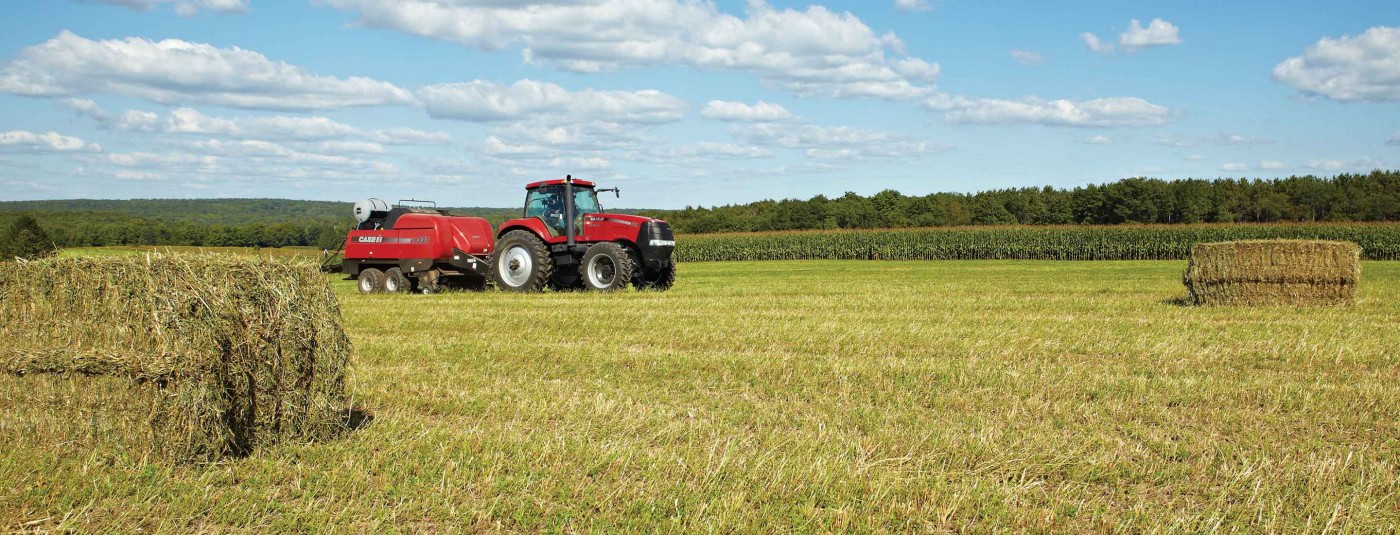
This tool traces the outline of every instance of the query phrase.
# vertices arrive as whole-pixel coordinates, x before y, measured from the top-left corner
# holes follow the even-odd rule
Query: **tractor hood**
[[[638,227],[646,223],[655,221],[665,223],[662,220],[636,215],[608,213],[596,213],[583,216],[587,219],[597,221],[616,223]]]
[[[585,234],[590,241],[619,241],[630,242],[640,249],[643,256],[649,258],[669,258],[675,243],[673,233],[668,223],[662,220],[636,215],[600,213],[584,215]]]

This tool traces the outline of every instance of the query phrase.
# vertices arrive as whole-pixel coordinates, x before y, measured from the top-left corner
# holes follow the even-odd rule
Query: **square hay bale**
[[[1183,279],[1191,302],[1198,305],[1331,305],[1353,303],[1360,278],[1360,246],[1350,242],[1307,240],[1248,240],[1199,244],[1193,247]]]
[[[206,461],[247,454],[262,445],[329,438],[343,431],[349,403],[345,386],[350,345],[342,326],[338,301],[326,280],[313,265],[295,260],[207,254],[154,254],[140,257],[62,258],[28,263],[0,273],[0,436],[34,447],[112,447],[125,456],[181,461]]]

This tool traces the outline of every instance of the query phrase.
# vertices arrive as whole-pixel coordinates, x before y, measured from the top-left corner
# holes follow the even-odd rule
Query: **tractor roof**
[[[530,183],[525,186],[527,190],[549,185],[563,185],[566,181],[563,179],[552,179],[554,180],[537,181],[539,182]],[[594,187],[595,183],[590,181],[578,179],[573,179],[572,182],[575,187]]]

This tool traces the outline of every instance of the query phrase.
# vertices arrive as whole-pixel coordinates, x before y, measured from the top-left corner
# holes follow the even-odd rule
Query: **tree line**
[[[264,247],[311,246],[335,248],[343,240],[350,225],[315,221],[299,223],[284,222],[279,223],[209,224],[177,222],[107,213],[81,212],[21,212],[0,215],[0,224],[23,217],[35,219],[51,241],[59,247],[80,247],[126,245],[171,246],[211,246]]]
[[[644,210],[645,214],[665,219],[680,233],[703,233],[848,228],[888,228],[987,225],[1107,225],[1129,223],[1184,224],[1188,223],[1379,221],[1400,221],[1400,171],[1375,171],[1368,174],[1343,174],[1328,178],[1308,176],[1273,179],[1190,179],[1172,180],[1129,178],[1105,184],[1062,189],[1052,187],[993,190],[974,193],[940,193],[911,197],[889,189],[867,197],[849,192],[837,199],[819,195],[806,200],[790,199],[713,207],[688,207],[682,210]]]
[[[13,261],[17,259],[24,260],[32,260],[51,257],[57,254],[58,247],[33,217],[19,216],[0,233],[0,262]]]
[[[750,204],[635,211],[667,220],[680,233],[703,233],[844,228],[890,228],[989,225],[1108,225],[1126,223],[1330,222],[1339,221],[1400,221],[1400,171],[1375,171],[1368,174],[1344,174],[1326,178],[1308,176],[1266,180],[1197,179],[1169,180],[1134,178],[1067,189],[1044,187],[909,196],[889,189],[867,197],[849,192],[835,199],[820,195],[807,199],[766,200]],[[19,217],[32,217],[51,243],[59,247],[134,245],[273,247],[302,246],[336,249],[354,223],[347,203],[261,199],[158,200],[77,200],[0,202],[0,228],[9,228]],[[486,217],[494,226],[520,213],[519,208],[460,208],[451,212]]]
[[[335,250],[344,241],[346,234],[354,225],[349,203],[274,199],[136,199],[132,200],[60,200],[0,202],[0,229],[23,217],[33,218],[46,233],[46,238],[59,247],[82,247],[123,245],[233,247],[316,247]],[[520,208],[448,208],[451,213],[483,216],[495,224],[520,214]]]

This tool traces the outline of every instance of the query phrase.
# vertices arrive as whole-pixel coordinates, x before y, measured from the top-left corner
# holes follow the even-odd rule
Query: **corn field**
[[[934,228],[878,230],[843,230],[684,235],[677,240],[676,258],[681,261],[717,261],[838,259],[935,260],[978,259],[1091,260],[1174,260],[1187,258],[1192,246],[1197,243],[1252,239],[1317,239],[1355,242],[1363,248],[1363,258],[1370,260],[1400,260],[1400,223],[1373,224],[1200,225]]]

